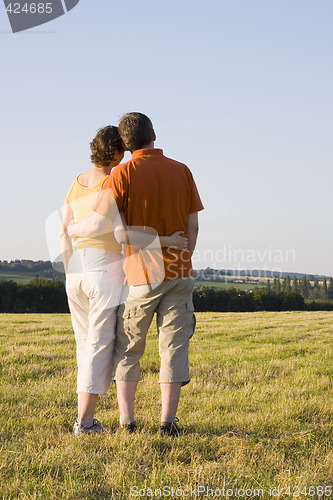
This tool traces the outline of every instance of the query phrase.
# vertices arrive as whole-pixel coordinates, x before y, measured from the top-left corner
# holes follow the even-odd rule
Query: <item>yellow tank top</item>
[[[72,210],[75,222],[79,222],[83,219],[89,217],[94,213],[91,209],[97,198],[105,182],[109,176],[105,176],[97,185],[91,187],[87,187],[80,184],[77,176],[74,180],[68,193],[67,198],[70,206]],[[98,248],[117,253],[121,253],[121,245],[116,240],[112,228],[112,223],[110,222],[106,229],[97,238],[78,238],[73,244],[73,249],[84,248]]]

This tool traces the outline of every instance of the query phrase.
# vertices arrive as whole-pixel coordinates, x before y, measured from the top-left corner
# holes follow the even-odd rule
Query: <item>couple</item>
[[[165,157],[162,150],[154,148],[156,137],[150,118],[140,113],[127,113],[120,121],[118,128],[109,126],[100,130],[91,144],[92,168],[74,180],[65,200],[61,237],[62,254],[66,273],[66,287],[77,348],[78,375],[77,380],[78,406],[78,419],[73,428],[73,435],[104,432],[105,428],[94,416],[98,395],[105,395],[113,378],[116,382],[117,396],[120,413],[120,427],[129,432],[135,431],[134,404],[137,384],[140,379],[140,359],[144,352],[147,333],[155,312],[159,337],[160,371],[159,379],[162,404],[160,435],[178,436],[179,428],[175,422],[181,387],[189,382],[188,352],[189,340],[194,333],[195,323],[192,300],[193,276],[191,257],[195,247],[198,231],[198,213],[203,207],[191,172],[185,165]],[[133,155],[128,162],[120,164],[126,149]]]

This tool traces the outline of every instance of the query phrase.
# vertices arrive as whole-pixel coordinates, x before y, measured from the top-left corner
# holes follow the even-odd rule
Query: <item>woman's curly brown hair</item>
[[[106,126],[106,127],[99,129],[94,139],[90,144],[91,153],[91,160],[96,166],[100,166],[104,167],[109,165],[114,158],[114,154],[117,152],[121,152],[124,150],[121,139],[118,132],[118,128],[114,126]]]

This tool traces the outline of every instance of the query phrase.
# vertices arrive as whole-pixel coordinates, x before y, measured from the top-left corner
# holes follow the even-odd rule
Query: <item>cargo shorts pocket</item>
[[[121,307],[122,311],[118,315],[118,319],[116,341],[116,351],[125,355],[131,355],[132,359],[139,359],[144,353],[146,336],[150,325],[150,319],[145,310],[137,306],[131,305],[128,308],[125,303],[125,307]]]
[[[146,323],[148,323],[148,329],[150,323],[148,318],[144,309],[139,306],[133,305],[128,305],[125,303],[118,315],[118,324],[120,319],[122,323],[122,331],[127,335],[134,336],[139,335],[144,332],[147,326]]]
[[[196,317],[194,313],[194,308],[192,300],[191,300],[186,303],[186,329],[188,336],[188,338],[190,338],[194,335],[196,324]]]

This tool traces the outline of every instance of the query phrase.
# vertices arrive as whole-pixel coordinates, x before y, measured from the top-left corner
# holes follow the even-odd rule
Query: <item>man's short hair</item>
[[[122,142],[120,136],[118,132],[118,128],[114,126],[106,126],[106,127],[99,129],[94,139],[90,144],[91,153],[91,161],[97,166],[108,166],[113,159],[116,152],[123,152],[123,147]]]
[[[120,136],[126,149],[132,152],[141,149],[150,144],[153,139],[153,134],[154,132],[151,120],[144,114],[137,112],[133,112],[125,115],[121,118],[118,128]]]

